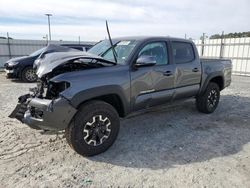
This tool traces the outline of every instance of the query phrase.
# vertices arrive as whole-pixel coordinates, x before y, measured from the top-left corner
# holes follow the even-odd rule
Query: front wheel
[[[66,129],[65,133],[67,141],[72,148],[78,153],[83,156],[91,156],[96,155],[105,151],[113,144],[117,137],[119,130],[120,123],[119,116],[116,110],[109,104],[105,102],[101,101],[91,101],[82,105],[70,124],[68,128]]]
[[[219,87],[216,83],[210,82],[212,83],[209,83],[205,91],[202,95],[197,96],[196,101],[196,106],[199,111],[205,113],[210,113],[214,112],[218,105],[220,97],[220,91]]]
[[[22,81],[29,82],[33,82],[37,81],[37,77],[36,72],[32,67],[27,67],[25,68],[24,68],[21,74],[21,77]]]

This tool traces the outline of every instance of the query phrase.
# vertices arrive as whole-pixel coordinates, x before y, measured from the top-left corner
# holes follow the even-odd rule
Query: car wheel
[[[210,82],[212,83],[209,83],[204,93],[196,98],[196,103],[197,109],[201,112],[206,113],[210,113],[214,112],[214,111],[217,107],[219,102],[220,96],[220,91],[219,87],[216,83]]]
[[[37,79],[36,71],[31,67],[26,67],[22,72],[21,77],[22,81],[29,82],[35,82]]]
[[[99,154],[105,151],[113,144],[117,137],[119,131],[120,123],[119,116],[117,112],[114,107],[107,103],[102,101],[91,101],[82,105],[77,113],[71,122],[69,126],[65,131],[65,135],[68,143],[76,152],[83,156],[91,156]]]

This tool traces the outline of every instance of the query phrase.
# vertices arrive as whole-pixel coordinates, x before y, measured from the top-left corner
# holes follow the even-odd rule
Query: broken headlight
[[[59,94],[65,90],[70,87],[70,83],[65,81],[61,82],[54,82],[50,81],[48,84],[47,89],[46,98],[50,99],[59,97]]]

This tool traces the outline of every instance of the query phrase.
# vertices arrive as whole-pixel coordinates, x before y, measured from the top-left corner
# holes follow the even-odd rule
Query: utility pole
[[[49,33],[49,41],[51,41],[51,35],[50,22],[50,16],[52,16],[52,14],[44,14],[48,17],[48,21]]]

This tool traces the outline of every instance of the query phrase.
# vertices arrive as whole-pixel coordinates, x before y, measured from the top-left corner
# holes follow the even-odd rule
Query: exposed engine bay
[[[102,58],[102,57],[87,53],[88,52],[57,52],[59,53],[48,54],[45,58],[41,60],[40,65],[36,67],[39,80],[36,88],[32,88],[31,90],[34,94],[34,97],[49,99],[53,99],[58,97],[59,93],[70,87],[70,83],[66,82],[56,82],[50,81],[50,79],[64,73],[75,71],[87,70],[88,69],[99,68],[107,66],[111,66],[115,65],[115,63]]]
[[[58,75],[68,72],[84,70],[90,69],[103,67],[107,65],[102,64],[95,60],[91,60],[86,61],[86,59],[78,59],[76,60],[71,60],[65,64],[62,65],[57,67],[51,72],[42,76],[39,80],[36,88],[32,88],[31,90],[35,95],[36,97],[41,98],[50,99],[57,98],[60,92],[61,92],[70,87],[70,83],[66,82],[56,82],[50,81],[50,79]]]

